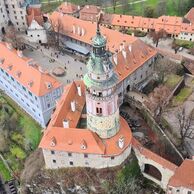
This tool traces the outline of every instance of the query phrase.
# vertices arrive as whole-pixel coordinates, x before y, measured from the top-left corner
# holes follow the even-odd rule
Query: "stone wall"
[[[95,154],[72,153],[68,153],[64,151],[54,151],[43,149],[43,153],[45,161],[46,167],[48,169],[54,169],[68,167],[81,167],[102,168],[118,166],[119,165],[126,160],[126,158],[130,155],[131,151],[131,146],[128,146],[123,152],[123,153],[117,156],[112,155],[112,156],[99,155]]]

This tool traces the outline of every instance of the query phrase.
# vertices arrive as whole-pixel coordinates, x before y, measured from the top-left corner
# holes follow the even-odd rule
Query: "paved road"
[[[132,2],[128,3],[128,5],[132,5],[140,3],[147,1],[148,0],[139,0]],[[124,6],[122,4],[118,4],[117,6],[116,4],[115,8]],[[113,6],[108,6],[110,7],[106,7],[107,9],[115,7]]]
[[[162,49],[161,50],[165,52],[163,53],[167,52],[169,53],[169,57],[171,53],[173,58],[174,54],[175,56],[175,52],[171,47],[173,40],[174,39],[168,38],[166,39],[160,40],[158,45],[158,49]],[[193,60],[194,60],[194,56],[189,54],[188,53],[188,49],[184,49],[180,52],[179,52],[176,54],[178,58],[179,55],[184,57],[189,58]],[[141,40],[150,45],[155,47],[155,45],[150,37],[146,36],[147,37],[140,37]]]

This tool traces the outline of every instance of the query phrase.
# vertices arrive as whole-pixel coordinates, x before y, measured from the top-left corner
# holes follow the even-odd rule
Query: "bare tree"
[[[192,115],[193,114],[186,115],[186,113],[185,108],[181,108],[183,109],[177,113],[177,116],[179,127],[181,139],[180,146],[184,147],[183,146],[184,144],[186,139],[188,138],[189,139],[193,139],[194,137],[193,131],[191,127]]]
[[[56,23],[53,23],[52,19],[51,21],[50,19],[51,28],[49,32],[48,33],[48,45],[54,47],[56,47],[58,50],[60,46],[60,34],[63,33],[63,29],[64,30],[62,22],[60,18],[59,17]]]
[[[19,34],[18,34],[16,29],[13,24],[10,23],[7,27],[5,31],[6,33],[5,32],[4,37],[5,41],[11,43],[14,48],[18,49],[22,49],[24,46],[24,41],[21,35],[20,37]]]
[[[156,46],[157,48],[160,40],[160,39],[165,38],[167,36],[167,32],[163,29],[159,30],[158,32],[154,31],[150,32],[149,34],[152,39],[154,44],[156,44]]]

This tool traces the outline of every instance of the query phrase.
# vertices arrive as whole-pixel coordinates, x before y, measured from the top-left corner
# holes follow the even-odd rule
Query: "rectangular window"
[[[102,108],[96,107],[96,113],[98,114],[102,114]]]
[[[55,154],[55,151],[51,150],[51,154]]]
[[[112,155],[111,160],[114,160],[114,156],[113,157]]]
[[[88,158],[88,154],[84,154],[84,158]]]
[[[68,153],[68,156],[71,157],[72,155],[72,153]]]
[[[53,163],[56,163],[56,160],[53,160]]]
[[[22,87],[25,92],[26,90],[26,89],[23,85]]]
[[[32,94],[29,90],[28,94],[29,93],[31,97],[32,95]]]
[[[74,162],[70,161],[70,165],[73,166],[73,163]]]

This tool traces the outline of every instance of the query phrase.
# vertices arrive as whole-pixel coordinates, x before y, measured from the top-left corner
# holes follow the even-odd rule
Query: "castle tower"
[[[88,71],[84,78],[84,82],[86,87],[86,96],[87,118],[87,128],[98,134],[102,138],[109,138],[114,136],[119,130],[120,125],[119,120],[119,114],[118,97],[116,89],[118,78],[114,71],[114,67],[111,61],[110,61],[108,52],[106,50],[106,39],[101,35],[98,22],[97,24],[97,29],[96,36],[92,40],[93,52],[92,50],[90,58],[87,64],[87,69]]]

